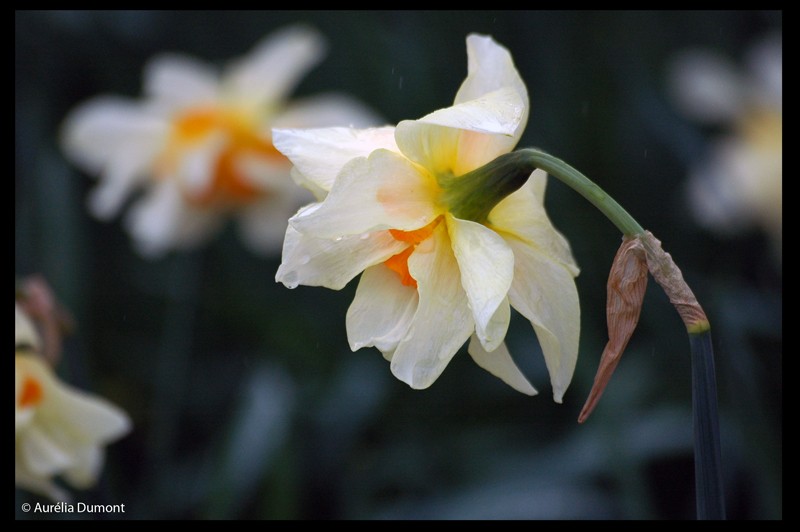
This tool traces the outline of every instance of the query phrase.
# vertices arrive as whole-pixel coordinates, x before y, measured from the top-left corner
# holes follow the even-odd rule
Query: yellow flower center
[[[397,240],[411,244],[403,251],[393,256],[383,263],[393,271],[398,274],[403,285],[410,286],[416,288],[418,283],[411,275],[408,268],[408,259],[418,244],[430,237],[435,229],[442,220],[442,216],[440,215],[427,225],[419,229],[411,231],[404,231],[391,229],[389,233]]]
[[[199,107],[185,111],[174,120],[169,143],[159,163],[157,174],[161,176],[168,175],[175,175],[187,151],[196,148],[212,134],[220,135],[224,140],[224,145],[213,165],[212,178],[203,190],[184,190],[186,200],[194,206],[201,207],[235,206],[250,203],[268,192],[254,186],[242,173],[238,165],[245,156],[265,158],[273,162],[289,164],[283,155],[275,149],[270,140],[259,133],[256,123],[246,115],[227,109],[212,107]]]
[[[26,377],[23,383],[21,393],[19,399],[19,406],[23,408],[35,406],[39,404],[43,398],[43,390],[41,385],[38,381],[31,377]]]

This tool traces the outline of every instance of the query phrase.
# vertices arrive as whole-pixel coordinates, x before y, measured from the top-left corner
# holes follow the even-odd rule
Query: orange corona
[[[249,156],[269,159],[273,162],[288,162],[274,147],[269,139],[259,135],[256,125],[239,113],[233,111],[208,107],[187,110],[173,122],[172,136],[163,158],[163,170],[160,175],[174,175],[181,158],[189,148],[205,140],[212,134],[222,135],[226,142],[214,163],[214,173],[206,188],[199,191],[185,192],[187,201],[197,207],[214,207],[247,204],[267,193],[249,182],[237,165],[244,157]]]
[[[441,221],[442,217],[439,216],[427,225],[419,229],[411,231],[406,231],[391,229],[390,233],[396,240],[408,243],[411,245],[400,253],[393,256],[383,263],[398,275],[403,285],[417,288],[417,282],[411,275],[408,268],[408,259],[418,244],[430,237],[435,229]]]
[[[43,390],[41,385],[38,381],[31,377],[26,377],[23,383],[22,390],[19,399],[19,407],[30,407],[38,405],[43,398]]]

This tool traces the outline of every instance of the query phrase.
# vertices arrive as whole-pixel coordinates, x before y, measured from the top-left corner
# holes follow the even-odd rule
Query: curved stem
[[[574,189],[596,207],[628,238],[634,239],[634,243],[643,255],[650,273],[661,286],[680,315],[689,335],[692,366],[692,400],[694,444],[696,502],[698,519],[725,519],[724,497],[721,469],[721,451],[715,370],[709,323],[706,315],[669,254],[663,251],[661,244],[649,231],[645,231],[633,217],[601,188],[576,169],[558,158],[536,149],[519,149],[526,163],[545,171]],[[615,359],[601,381],[597,398],[607,383],[621,353],[619,349]],[[588,412],[581,414],[581,420],[585,420],[594,405],[587,401]]]
[[[525,148],[518,151],[526,154],[528,160],[535,166],[547,172],[560,180],[575,190],[601,211],[624,235],[630,237],[644,233],[644,229],[628,212],[603,190],[582,173],[558,158],[534,148]]]

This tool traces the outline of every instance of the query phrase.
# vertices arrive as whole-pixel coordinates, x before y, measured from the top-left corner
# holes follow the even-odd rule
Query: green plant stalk
[[[642,234],[646,231],[628,212],[603,190],[582,173],[560,159],[549,154],[533,148],[517,150],[526,154],[526,158],[530,163],[552,175],[579,193],[603,213],[625,236],[630,237]]]
[[[662,287],[681,316],[689,334],[692,366],[692,396],[697,519],[724,519],[725,515],[721,468],[721,452],[715,370],[709,323],[702,309],[669,255],[661,249],[660,242],[641,226],[630,214],[602,189],[583,174],[560,159],[536,149],[528,148],[516,151],[523,154],[525,163],[547,172],[579,193],[603,213],[626,237],[639,239],[651,274]]]
[[[697,515],[698,519],[719,520],[725,519],[725,513],[721,469],[721,457],[714,361],[710,330],[697,333],[689,333],[692,360],[693,418]]]

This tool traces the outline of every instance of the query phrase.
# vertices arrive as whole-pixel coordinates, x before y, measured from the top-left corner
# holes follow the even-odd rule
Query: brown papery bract
[[[607,285],[607,323],[609,340],[602,354],[593,386],[578,419],[578,423],[583,423],[595,408],[617,365],[638,323],[641,311],[647,284],[648,268],[644,250],[638,237],[624,239],[614,258]]]

